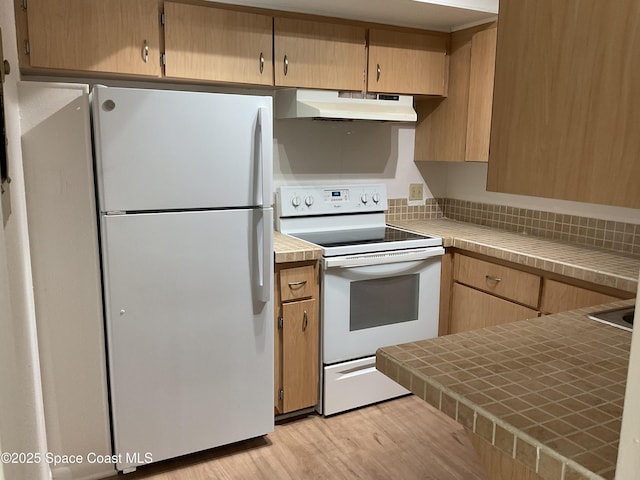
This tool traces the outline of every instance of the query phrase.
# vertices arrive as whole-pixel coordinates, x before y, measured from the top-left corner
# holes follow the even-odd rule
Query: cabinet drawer
[[[596,305],[613,302],[620,299],[612,296],[552,280],[545,279],[541,301],[541,311],[544,313],[555,313]]]
[[[454,279],[459,282],[473,287],[532,307],[537,309],[540,292],[541,277],[535,275],[500,265],[461,255],[455,255]]]
[[[315,269],[311,266],[300,267],[284,269],[280,271],[280,295],[283,302],[296,299],[312,297],[314,293],[315,279]]]

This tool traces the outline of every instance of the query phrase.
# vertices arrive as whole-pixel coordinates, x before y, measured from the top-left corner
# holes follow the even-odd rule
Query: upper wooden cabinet
[[[288,18],[274,17],[274,50],[275,86],[282,86],[361,91],[365,88],[364,75],[366,63],[366,37],[364,28],[346,24],[337,24]]]
[[[636,31],[640,18],[640,3],[636,0],[620,0],[613,3],[596,0],[502,0],[500,4],[491,144],[488,173],[488,190],[510,193],[640,208],[640,136],[637,131],[640,124],[640,38]]]
[[[417,102],[418,123],[416,127],[415,142],[415,161],[488,161],[496,47],[496,23],[454,32],[451,36],[449,63],[449,80],[447,98],[423,99]]]
[[[446,90],[446,65],[447,35],[437,33],[411,32],[395,30],[371,29],[369,33],[369,50],[367,88],[369,92],[423,95],[444,95]]]
[[[211,7],[169,2],[164,3],[165,22],[165,50],[166,56],[165,75],[169,77],[212,81],[272,85],[273,81],[272,40],[272,16]]]
[[[24,67],[140,75],[160,77],[161,73],[159,41],[160,33],[158,0],[28,0],[27,23],[28,37],[22,38],[20,43],[28,40],[29,50],[28,59],[29,65]]]

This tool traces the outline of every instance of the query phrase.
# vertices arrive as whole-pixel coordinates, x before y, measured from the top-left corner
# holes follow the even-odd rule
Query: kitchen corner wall
[[[487,163],[447,163],[446,184],[446,198],[492,204],[505,205],[509,206],[584,217],[596,218],[606,220],[640,224],[640,210],[636,209],[617,207],[535,197],[489,192],[486,189]],[[428,163],[420,169],[427,172],[432,166]]]
[[[413,160],[415,131],[412,125],[396,123],[360,121],[335,121],[293,119],[289,120],[274,120],[274,188],[283,185],[313,185],[334,183],[386,183],[389,198],[408,197],[409,183],[426,183]],[[431,180],[424,192],[425,198],[443,196],[446,176],[438,176],[437,169],[432,169]]]
[[[21,136],[17,87],[19,76],[13,1],[0,1],[0,22],[5,57],[11,65],[11,73],[6,77],[4,87],[5,118],[8,143],[7,150],[11,188],[11,199],[12,213],[0,237],[0,337],[0,440],[3,452],[46,452],[45,428],[36,333],[26,214],[24,186],[22,171]],[[43,463],[4,464],[3,471],[5,478],[12,480],[43,480],[49,478],[49,467]]]

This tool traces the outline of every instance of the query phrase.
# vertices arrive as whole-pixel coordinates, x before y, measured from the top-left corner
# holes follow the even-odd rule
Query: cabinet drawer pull
[[[142,55],[144,63],[148,63],[149,59],[149,46],[147,40],[144,40],[143,43]]]
[[[283,67],[284,71],[284,75],[286,76],[288,72],[288,58],[286,54],[284,57],[284,65]]]
[[[498,283],[496,282],[501,282],[502,280],[501,278],[489,275],[485,275],[486,280],[492,281]]]
[[[261,51],[260,56],[260,64],[259,68],[260,74],[262,74],[264,70],[265,59],[263,54]]]
[[[308,324],[308,315],[306,310],[304,310],[303,317],[303,331],[306,331]]]
[[[380,80],[381,72],[381,68],[379,64],[377,64],[376,81],[378,81]]]
[[[307,280],[301,280],[303,281],[288,282],[288,285],[290,288],[299,287],[303,286],[307,284]]]

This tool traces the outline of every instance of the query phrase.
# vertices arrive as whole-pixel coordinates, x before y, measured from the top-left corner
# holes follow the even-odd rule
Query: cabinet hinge
[[[278,317],[278,329],[282,329],[283,327],[283,317]]]
[[[161,53],[160,56],[160,62],[161,66],[165,66],[166,64],[166,53]]]
[[[22,10],[27,10],[27,0],[21,0],[21,6]]]
[[[30,53],[30,44],[28,39],[25,39],[23,43],[24,53],[27,55],[31,54]]]
[[[164,26],[165,24],[165,12],[161,13],[159,18],[160,24],[160,25]]]
[[[281,387],[281,389],[279,389],[278,394],[278,398],[279,400],[283,400],[284,396],[284,391]]]

